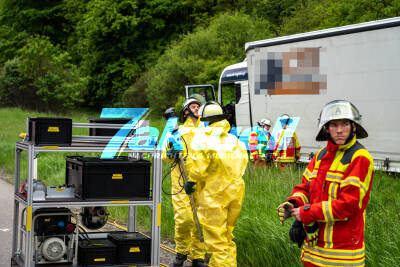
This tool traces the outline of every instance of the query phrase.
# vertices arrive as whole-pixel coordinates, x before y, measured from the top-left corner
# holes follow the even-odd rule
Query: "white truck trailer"
[[[302,147],[302,161],[307,161],[312,153],[316,152],[326,143],[314,141],[319,127],[317,119],[322,108],[326,103],[338,99],[350,100],[359,110],[362,115],[362,123],[368,132],[369,137],[360,141],[374,157],[376,167],[400,173],[400,17],[382,20],[264,40],[246,43],[246,61],[228,67],[222,72],[218,92],[218,100],[224,105],[228,104],[229,100],[224,99],[224,95],[230,96],[237,126],[243,128],[253,126],[265,116],[273,120],[284,114],[301,118],[296,130]]]

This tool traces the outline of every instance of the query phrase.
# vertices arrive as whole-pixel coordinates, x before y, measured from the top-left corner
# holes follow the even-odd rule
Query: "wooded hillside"
[[[217,85],[218,77],[225,66],[244,60],[245,55],[244,46],[245,42],[290,34],[392,17],[400,15],[400,0],[219,0],[68,0],[0,0],[0,106],[12,106],[45,111],[61,111],[75,109],[99,110],[103,107],[143,107],[149,105],[157,113],[174,104],[178,96],[183,94],[183,85],[211,83]]]

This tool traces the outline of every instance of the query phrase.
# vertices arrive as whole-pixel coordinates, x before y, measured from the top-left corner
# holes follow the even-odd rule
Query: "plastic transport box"
[[[110,240],[106,239],[96,239],[92,240],[80,240],[78,244],[78,263],[82,266],[91,266],[102,265],[100,266],[108,265],[115,266],[116,256],[117,250],[116,245],[111,242]]]
[[[150,265],[151,261],[151,239],[138,232],[116,232],[114,233],[109,233],[108,237],[117,247],[117,259],[116,263],[121,264],[131,264],[138,265],[136,264],[146,265]]]
[[[150,199],[150,172],[151,162],[144,160],[136,161],[123,157],[116,159],[103,159],[92,157],[73,156],[71,157],[66,157],[66,184],[75,185],[75,196],[82,199],[100,200],[113,199],[127,200]]]
[[[90,123],[94,123],[113,124],[125,124],[127,123],[132,119],[128,118],[100,118],[98,119],[88,119]],[[114,129],[96,128],[90,128],[89,131],[89,135],[92,136],[113,136],[120,130],[118,129]]]
[[[71,146],[72,136],[72,119],[66,118],[54,118],[36,117],[28,118],[28,141],[32,142],[36,145],[48,145],[67,146]]]

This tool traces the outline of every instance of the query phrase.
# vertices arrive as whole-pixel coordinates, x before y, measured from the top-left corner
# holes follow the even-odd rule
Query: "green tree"
[[[280,34],[283,35],[310,31],[359,23],[392,17],[400,15],[400,0],[376,0],[372,1],[366,0],[313,0],[307,0],[304,5],[297,5],[293,15],[289,17],[285,17]]]
[[[255,19],[247,15],[240,13],[236,13],[232,15],[224,14],[213,20],[208,28],[200,28],[194,33],[186,35],[181,41],[175,43],[165,51],[154,66],[146,74],[147,94],[147,98],[151,108],[156,112],[160,113],[166,108],[175,105],[174,99],[184,94],[184,85],[189,84],[196,84],[211,83],[217,85],[220,73],[226,66],[243,60],[245,56],[244,46],[245,42],[256,40],[272,36],[269,23],[259,19]]]
[[[40,35],[47,36],[54,43],[61,44],[65,44],[68,36],[72,29],[71,25],[66,21],[65,16],[67,10],[65,10],[63,0],[43,0],[39,1],[35,0],[2,0],[0,7],[0,25],[7,25],[13,28],[15,32],[26,32],[30,35]]]
[[[89,92],[87,102],[93,107],[98,107],[120,104],[123,92],[137,79],[147,66],[151,65],[161,54],[170,41],[179,38],[180,34],[188,32],[193,28],[191,13],[193,8],[185,1],[181,0],[149,0],[145,1],[141,0],[94,0],[87,3],[86,11],[76,25],[78,41],[77,48],[81,62],[81,67],[85,74],[89,76]]]
[[[0,66],[4,64],[7,60],[13,59],[18,49],[22,47],[25,43],[25,41],[29,36],[25,31],[19,32],[15,31],[13,27],[5,25],[1,25],[0,28]]]
[[[146,81],[145,75],[143,75],[138,79],[136,80],[134,84],[129,87],[124,93],[122,98],[124,107],[147,107],[149,106],[146,95],[146,88],[147,86],[145,81]]]
[[[3,105],[9,105],[40,110],[51,110],[70,109],[81,105],[84,101],[85,91],[87,84],[87,79],[81,76],[77,67],[70,63],[70,56],[58,46],[54,46],[48,38],[38,36],[27,39],[25,46],[18,50],[16,58],[6,62],[3,73],[0,77],[1,87],[0,89],[1,101]]]

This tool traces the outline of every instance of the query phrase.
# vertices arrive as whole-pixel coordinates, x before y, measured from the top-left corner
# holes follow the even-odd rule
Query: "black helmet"
[[[189,115],[196,117],[191,111],[190,112],[189,106],[194,103],[198,104],[200,107],[201,103],[196,98],[190,97],[191,98],[187,98],[182,105],[182,107],[179,116],[179,122],[183,124],[187,116],[185,113],[186,110],[189,110]]]
[[[175,108],[173,107],[169,107],[171,108],[166,109],[164,113],[164,116],[166,120],[167,120],[172,117],[177,117],[175,110]]]

